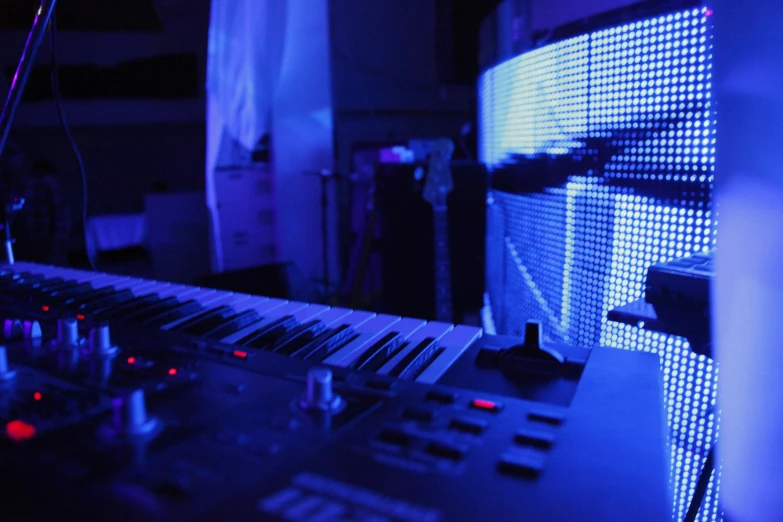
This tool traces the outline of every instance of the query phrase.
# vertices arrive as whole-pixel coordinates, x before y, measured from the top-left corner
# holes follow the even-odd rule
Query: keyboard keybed
[[[19,263],[0,268],[0,295],[18,302],[20,298],[47,311],[73,315],[82,320],[129,322],[178,333],[200,339],[234,346],[238,352],[250,357],[257,351],[274,352],[284,356],[302,358],[335,366],[350,367],[380,374],[430,383],[436,382],[458,358],[481,334],[481,328],[332,307],[109,274],[27,263]]]

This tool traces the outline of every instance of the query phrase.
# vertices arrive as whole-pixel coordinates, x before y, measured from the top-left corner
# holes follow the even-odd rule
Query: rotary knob
[[[342,408],[344,403],[341,397],[333,392],[332,372],[328,369],[324,368],[313,368],[308,372],[307,379],[307,388],[305,394],[300,401],[300,407],[307,410],[313,410],[325,412],[335,412]]]
[[[42,335],[41,327],[39,322],[35,320],[25,320],[22,324],[22,334],[24,339],[29,340],[41,339]]]
[[[8,382],[14,379],[16,375],[16,371],[9,368],[8,362],[7,358],[6,347],[0,345],[0,382]]]
[[[3,322],[3,330],[2,334],[4,339],[9,340],[13,340],[17,339],[21,337],[23,332],[22,324],[19,320],[13,319],[5,319]]]
[[[144,390],[135,390],[126,397],[115,399],[114,404],[113,417],[111,423],[105,427],[105,433],[113,438],[128,439],[137,439],[152,436],[159,430],[159,420],[147,414]]]
[[[112,345],[109,326],[108,324],[101,324],[91,329],[89,335],[90,352],[100,357],[112,357],[117,354],[118,349],[116,346]]]
[[[78,321],[74,318],[65,318],[57,320],[57,344],[62,348],[70,348],[77,347],[80,343],[80,337],[78,327]]]

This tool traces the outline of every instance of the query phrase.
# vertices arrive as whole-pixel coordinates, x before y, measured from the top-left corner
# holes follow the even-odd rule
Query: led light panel
[[[717,433],[717,413],[714,408],[718,368],[710,359],[692,354],[686,340],[607,320],[609,309],[643,298],[646,270],[652,264],[713,248],[717,223],[712,206],[714,147],[714,116],[711,101],[711,46],[707,8],[680,11],[594,32],[542,47],[493,67],[480,77],[480,157],[490,168],[501,169],[516,157],[568,157],[570,170],[563,183],[524,193],[489,191],[487,211],[487,299],[494,327],[500,334],[522,335],[526,320],[542,320],[549,338],[588,346],[597,344],[656,353],[661,357],[672,454],[673,520],[681,520],[687,511],[702,466]],[[719,473],[713,474],[698,520],[713,521],[722,518],[718,506]]]

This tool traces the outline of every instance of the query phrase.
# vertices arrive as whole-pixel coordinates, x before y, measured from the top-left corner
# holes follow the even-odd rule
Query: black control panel
[[[3,345],[0,349],[0,456],[1,520],[242,521],[271,520],[300,521],[605,520],[662,521],[670,518],[665,427],[658,362],[655,356],[600,348],[588,350],[542,344],[533,324],[525,339],[483,336],[463,350],[435,384],[347,364],[336,364],[246,347],[121,320],[114,322],[77,318],[73,311],[22,301],[15,307],[7,296],[1,312]],[[389,368],[406,357],[398,352]]]

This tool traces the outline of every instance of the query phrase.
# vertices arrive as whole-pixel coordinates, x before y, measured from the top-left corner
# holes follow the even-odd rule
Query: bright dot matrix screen
[[[532,319],[543,321],[548,338],[589,346],[597,344],[658,353],[664,377],[666,406],[670,431],[673,520],[681,520],[688,509],[704,460],[716,436],[717,420],[714,404],[718,369],[711,359],[691,353],[687,340],[607,320],[609,309],[643,298],[646,269],[652,264],[713,248],[717,223],[712,206],[713,165],[715,145],[713,108],[711,102],[711,10],[692,8],[597,31],[550,44],[485,70],[479,81],[480,107],[480,157],[495,172],[515,157],[567,157],[571,169],[562,181],[539,189],[514,192],[492,189],[488,195],[487,234],[487,300],[491,324],[501,334],[522,335],[525,322]],[[721,519],[717,498],[720,474],[714,472],[697,520],[710,521]]]

